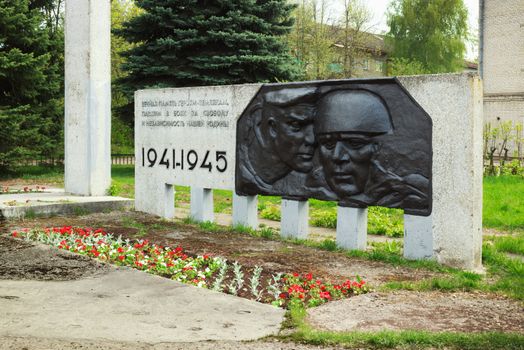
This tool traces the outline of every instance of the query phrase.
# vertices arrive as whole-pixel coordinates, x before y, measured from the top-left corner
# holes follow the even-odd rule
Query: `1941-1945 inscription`
[[[379,79],[264,85],[238,120],[237,137],[236,192],[241,195],[276,195],[291,199],[301,199],[313,198],[338,201],[340,206],[365,207],[374,205],[405,209],[406,213],[426,216],[431,213],[432,123],[430,118],[395,79]]]

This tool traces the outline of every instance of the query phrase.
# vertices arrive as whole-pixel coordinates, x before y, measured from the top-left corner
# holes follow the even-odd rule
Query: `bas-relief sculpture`
[[[432,126],[431,119],[395,79],[376,79],[264,85],[245,110],[238,122],[237,137],[236,192],[240,195],[277,195],[287,199],[303,200],[309,198],[338,201],[340,206],[365,207],[374,205],[404,209],[407,214],[428,216],[431,212]]]

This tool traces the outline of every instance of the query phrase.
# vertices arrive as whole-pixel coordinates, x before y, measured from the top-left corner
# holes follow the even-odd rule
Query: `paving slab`
[[[32,337],[48,339],[74,339],[135,342],[154,344],[166,342],[234,341],[252,340],[278,333],[285,311],[272,306],[229,295],[195,287],[143,272],[123,267],[110,267],[108,271],[82,279],[66,281],[0,280],[0,337]]]
[[[13,219],[19,219],[28,216],[50,216],[60,214],[66,215],[121,210],[132,208],[134,201],[127,198],[108,196],[83,196],[73,195],[62,190],[64,189],[46,189],[45,192],[27,192],[7,194],[0,195],[0,218]]]

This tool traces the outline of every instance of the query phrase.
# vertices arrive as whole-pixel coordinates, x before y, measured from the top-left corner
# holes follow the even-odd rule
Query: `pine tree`
[[[130,96],[138,89],[149,87],[172,87],[235,84],[255,82],[270,82],[292,80],[297,76],[297,69],[289,53],[283,36],[289,32],[292,24],[290,14],[294,6],[283,0],[136,0],[136,5],[143,10],[141,14],[125,23],[117,33],[137,45],[125,54],[127,61],[123,67],[129,74],[120,80],[121,88]],[[132,118],[132,110],[128,105],[127,118]]]
[[[60,37],[51,38],[40,8],[31,8],[34,4],[28,0],[0,0],[0,164],[1,169],[8,167],[17,160],[45,155],[55,152],[61,140],[61,107],[61,71],[59,59],[51,55],[50,51],[60,45]]]

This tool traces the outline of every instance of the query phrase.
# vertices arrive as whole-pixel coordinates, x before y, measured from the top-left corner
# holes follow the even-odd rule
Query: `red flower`
[[[331,296],[329,291],[324,291],[326,292],[320,292],[319,296],[321,296],[319,297],[327,300],[332,298],[331,297]]]
[[[307,273],[305,276],[305,278],[309,281],[311,281],[313,277],[312,274],[313,273]]]
[[[13,237],[19,237],[18,234],[18,232],[17,231],[13,231],[12,234]]]
[[[286,299],[288,295],[286,295],[288,294],[283,292],[279,294],[279,298],[282,299]]]
[[[294,272],[293,275],[294,277],[298,277],[300,275],[298,273]]]
[[[288,293],[292,294],[294,292],[298,292],[303,293],[304,291],[304,290],[300,285],[294,284],[290,286],[288,290]]]
[[[89,252],[91,253],[96,257],[98,257],[100,255],[100,251],[99,253],[96,248],[93,247]]]
[[[119,257],[118,255],[118,259],[121,261],[122,261],[126,258],[125,257],[124,255],[120,255]]]
[[[120,253],[123,253],[124,252],[124,248],[122,247],[118,247],[117,251]]]

